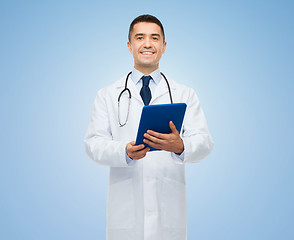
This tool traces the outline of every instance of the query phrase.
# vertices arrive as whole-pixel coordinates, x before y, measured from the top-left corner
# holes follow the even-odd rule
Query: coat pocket
[[[163,182],[162,188],[161,215],[162,224],[164,227],[175,228],[186,228],[186,196],[185,185],[184,183],[165,178]]]
[[[133,183],[132,179],[128,179],[109,185],[108,208],[107,214],[108,222],[108,227],[111,228],[122,229],[133,228],[135,221],[134,196],[133,187]]]

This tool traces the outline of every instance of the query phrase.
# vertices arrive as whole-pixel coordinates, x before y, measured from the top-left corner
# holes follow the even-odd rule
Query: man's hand
[[[135,145],[135,141],[131,141],[133,142],[128,143],[126,147],[126,151],[129,157],[135,160],[138,160],[143,158],[147,155],[146,154],[150,149],[149,147],[145,148],[144,149],[145,145],[143,144],[137,146]]]
[[[149,145],[151,147],[164,150],[169,152],[173,152],[179,154],[181,154],[184,150],[184,146],[183,141],[180,136],[175,126],[171,120],[169,123],[169,125],[172,132],[173,133],[168,134],[164,134],[149,130],[143,136],[147,139],[142,140]]]

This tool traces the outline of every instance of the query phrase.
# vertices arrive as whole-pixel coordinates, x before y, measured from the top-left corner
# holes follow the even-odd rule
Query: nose
[[[149,37],[146,37],[144,43],[144,47],[146,48],[150,48],[151,46],[151,42]]]

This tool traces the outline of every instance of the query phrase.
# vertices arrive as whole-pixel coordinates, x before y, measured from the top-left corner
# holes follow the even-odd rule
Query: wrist
[[[181,139],[181,143],[179,148],[175,153],[179,155],[181,155],[183,153],[184,149],[183,139],[182,141]]]

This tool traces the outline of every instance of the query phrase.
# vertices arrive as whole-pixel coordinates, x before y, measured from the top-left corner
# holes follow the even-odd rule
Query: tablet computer
[[[176,127],[179,133],[181,129],[187,105],[184,103],[175,103],[171,104],[167,104],[149,105],[144,106],[142,110],[141,117],[137,134],[136,145],[144,144],[146,147],[150,147],[150,151],[159,150],[151,147],[147,144],[143,142],[144,135],[148,130],[152,130],[161,133],[170,134],[171,130],[169,126],[169,122],[172,121]]]

